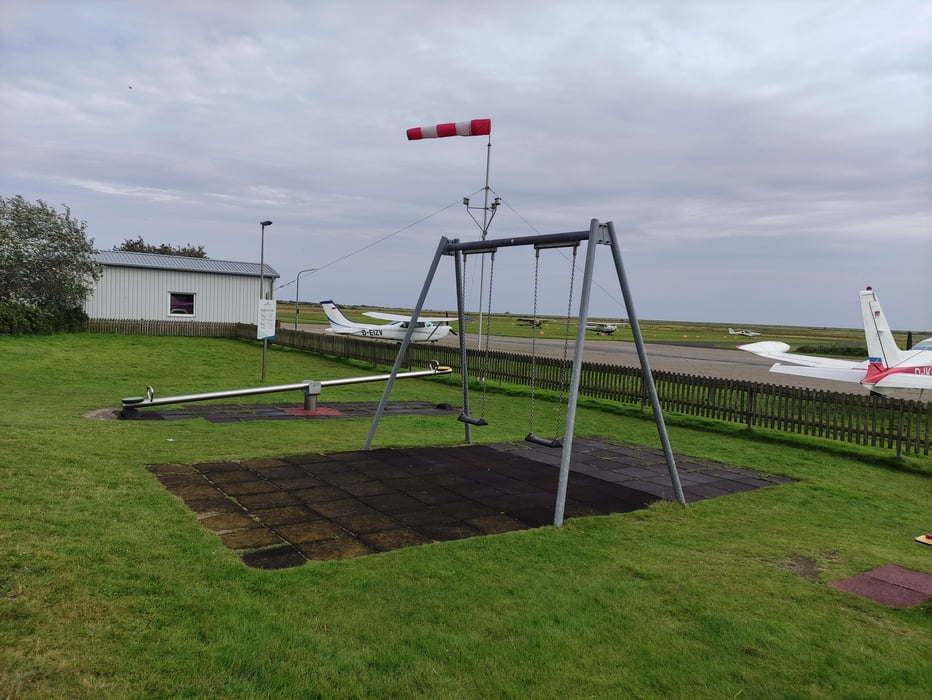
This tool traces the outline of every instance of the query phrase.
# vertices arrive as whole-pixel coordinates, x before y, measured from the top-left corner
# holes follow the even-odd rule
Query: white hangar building
[[[273,298],[274,281],[280,276],[266,264],[262,275],[258,263],[224,261],[202,258],[116,251],[102,251],[94,254],[94,258],[103,266],[103,273],[83,306],[90,319],[161,320],[194,320],[200,322],[224,322],[257,323],[260,281],[268,298]]]

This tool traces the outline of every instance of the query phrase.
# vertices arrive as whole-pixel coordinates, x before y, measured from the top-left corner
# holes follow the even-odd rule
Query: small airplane
[[[755,337],[763,335],[759,332],[748,330],[736,330],[729,327],[728,332],[729,335],[736,335],[748,337]]]
[[[369,324],[353,322],[347,319],[331,299],[320,302],[330,325],[327,331],[340,334],[352,335],[397,341],[403,341],[410,325],[411,317],[378,312],[364,312],[364,315],[391,322],[384,324]],[[448,325],[443,325],[452,319],[440,317],[433,318],[418,317],[411,338],[412,342],[436,342],[448,336],[454,330]]]
[[[521,326],[532,326],[536,328],[541,326],[545,323],[547,319],[533,318],[527,318],[521,317],[516,320],[516,325]]]
[[[587,331],[593,331],[605,335],[612,335],[617,329],[618,324],[603,322],[588,322],[585,327]]]
[[[869,359],[861,362],[793,354],[788,352],[791,346],[783,342],[765,341],[742,345],[738,348],[779,362],[769,369],[773,372],[859,383],[875,394],[884,395],[900,389],[912,389],[927,390],[932,389],[932,338],[928,338],[904,351],[897,346],[879,303],[870,286],[864,291],[859,292],[860,305]],[[780,362],[785,362],[800,366],[788,366]]]

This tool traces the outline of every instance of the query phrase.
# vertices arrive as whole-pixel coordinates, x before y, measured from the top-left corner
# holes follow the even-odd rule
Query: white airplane
[[[901,350],[896,344],[880,305],[872,289],[859,292],[861,310],[869,359],[861,362],[793,354],[788,352],[791,347],[785,343],[774,341],[765,341],[738,346],[744,350],[779,362],[769,369],[773,372],[859,383],[875,394],[888,394],[899,389],[932,390],[932,338],[925,339],[908,350]],[[786,362],[802,366],[788,366],[780,363]]]
[[[410,325],[411,317],[377,312],[364,312],[364,315],[379,319],[391,321],[386,324],[368,324],[353,322],[346,318],[331,299],[320,303],[330,324],[329,332],[397,341],[403,341]],[[449,325],[437,325],[447,323],[452,319],[439,317],[435,318],[419,317],[416,323],[411,338],[412,342],[436,342],[446,337],[453,331]]]
[[[600,334],[609,335],[613,334],[617,329],[617,324],[604,322],[588,322],[585,327],[587,331],[593,331]]]
[[[729,335],[737,335],[749,337],[755,337],[763,335],[759,332],[748,330],[736,330],[729,327],[728,332]]]

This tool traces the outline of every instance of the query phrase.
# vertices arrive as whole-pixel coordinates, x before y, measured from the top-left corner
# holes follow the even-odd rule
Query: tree
[[[101,267],[93,258],[93,240],[86,236],[86,223],[72,218],[68,206],[62,214],[40,200],[33,204],[18,196],[7,198],[0,196],[0,333],[33,333],[80,329],[86,317],[81,306],[101,274]]]
[[[180,246],[176,247],[169,244],[154,245],[145,243],[142,237],[135,239],[124,239],[123,243],[113,247],[114,251],[150,253],[191,257],[200,258],[207,258],[204,246],[198,246],[196,247],[189,243],[184,246]]]

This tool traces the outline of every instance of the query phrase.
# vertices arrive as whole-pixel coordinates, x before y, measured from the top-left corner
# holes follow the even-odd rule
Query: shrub
[[[86,327],[87,317],[83,309],[79,307],[57,310],[44,309],[32,304],[21,301],[12,300],[0,303],[0,335],[33,335],[83,331]]]
[[[804,345],[799,347],[796,351],[803,354],[846,357],[854,357],[860,359],[867,357],[867,348],[859,345],[839,345]]]

